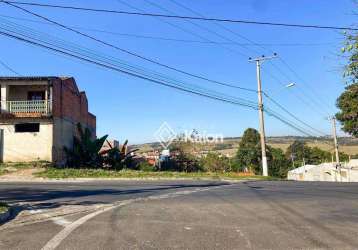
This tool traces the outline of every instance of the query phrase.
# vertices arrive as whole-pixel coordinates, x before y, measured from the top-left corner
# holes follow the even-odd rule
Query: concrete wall
[[[3,153],[2,157],[4,162],[25,162],[41,160],[52,161],[53,128],[53,124],[49,122],[40,122],[40,131],[38,132],[15,133],[15,124],[1,124],[0,127],[3,131],[3,136],[2,140],[3,146]],[[21,120],[16,122],[21,123]]]
[[[77,125],[73,121],[64,119],[54,118],[54,126],[53,135],[54,139],[53,150],[53,159],[56,164],[61,165],[65,164],[66,160],[66,155],[64,151],[64,147],[66,147],[70,149],[73,147],[73,137],[78,134],[77,129]]]
[[[301,167],[288,172],[288,180],[307,181],[320,181],[341,182],[358,182],[358,165],[346,166],[342,165],[341,172],[335,167],[335,164],[329,163],[323,163],[323,164],[312,166],[314,165],[309,165],[305,167]]]

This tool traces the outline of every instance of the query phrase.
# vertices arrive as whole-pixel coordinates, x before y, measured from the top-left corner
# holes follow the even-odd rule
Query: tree
[[[355,137],[358,137],[358,34],[346,34],[346,41],[345,45],[342,49],[342,51],[348,60],[347,64],[344,70],[344,77],[347,81],[346,84],[348,85],[345,90],[337,100],[336,106],[341,110],[336,115],[337,120],[341,122],[343,126],[343,130],[348,133]]]
[[[232,169],[239,165],[239,170],[243,171],[246,167],[256,174],[262,174],[261,155],[260,135],[258,131],[249,127],[245,132],[240,142],[238,151],[236,157],[236,162],[232,165]],[[268,162],[269,168],[268,166],[269,175],[282,178],[286,178],[290,164],[289,160],[285,156],[284,152],[280,149],[273,148],[269,146],[266,146]]]
[[[344,72],[343,77],[347,79],[347,80],[346,84],[351,85],[349,84],[354,84],[358,83],[358,35],[354,33],[355,34],[349,33],[345,33],[346,39],[344,46],[341,51],[348,60],[347,64],[344,69]]]
[[[262,174],[261,159],[260,135],[258,131],[252,128],[246,129],[240,142],[238,151],[236,155],[236,162],[239,166],[239,170],[244,171],[246,167],[248,169],[256,174]]]
[[[205,171],[216,172],[229,172],[231,169],[230,165],[230,161],[228,157],[218,154],[219,153],[210,152],[201,160],[201,164],[203,168]]]
[[[314,148],[309,148],[309,153],[307,159],[307,163],[310,164],[317,165],[326,162],[330,162],[332,154],[317,147],[312,147]]]
[[[340,96],[337,100],[337,106],[340,110],[341,111],[336,114],[337,121],[338,120],[342,123],[343,127],[342,129],[353,136],[358,138],[358,83],[356,83],[346,87],[346,89]]]
[[[272,176],[282,178],[286,178],[287,176],[288,171],[290,167],[290,161],[286,158],[284,153],[281,149],[269,147],[269,166],[268,171],[270,176]]]
[[[295,140],[287,149],[285,154],[287,159],[289,159],[294,162],[294,167],[301,167],[305,160],[306,164],[308,159],[309,159],[309,153],[310,149],[303,141],[299,140]]]

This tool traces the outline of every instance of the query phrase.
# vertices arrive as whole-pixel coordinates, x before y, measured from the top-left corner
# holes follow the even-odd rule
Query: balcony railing
[[[17,114],[18,113],[30,113],[45,114],[50,114],[51,112],[52,106],[51,104],[52,102],[48,100],[30,100],[28,101],[7,101],[6,104],[6,108],[5,112]]]

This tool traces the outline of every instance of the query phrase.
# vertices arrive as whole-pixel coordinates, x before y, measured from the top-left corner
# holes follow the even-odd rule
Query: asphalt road
[[[21,211],[13,221],[0,226],[0,249],[178,249],[358,249],[358,183],[290,182],[248,182],[232,183],[205,181],[153,181],[147,182],[133,181],[107,182],[83,183],[27,183],[0,184],[0,199],[18,205]]]

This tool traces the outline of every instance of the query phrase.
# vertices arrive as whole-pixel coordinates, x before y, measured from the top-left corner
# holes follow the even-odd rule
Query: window
[[[20,124],[15,124],[15,133],[34,132],[39,132],[40,128],[40,124],[38,123],[18,123]]]
[[[29,91],[28,94],[28,100],[44,100],[45,98],[45,92],[43,91]]]

